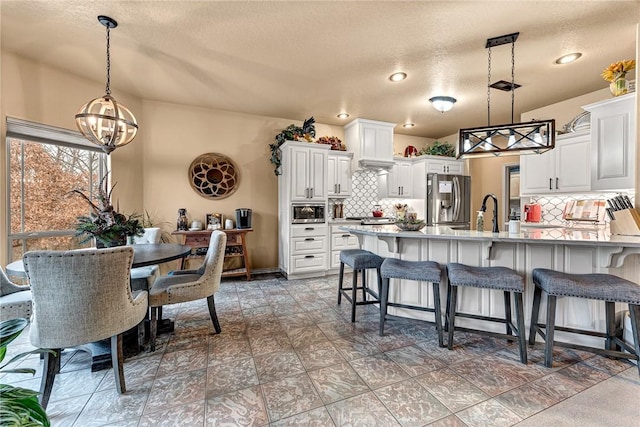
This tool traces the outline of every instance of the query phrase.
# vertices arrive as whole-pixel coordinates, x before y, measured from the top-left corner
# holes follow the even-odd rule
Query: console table
[[[248,229],[228,229],[220,230],[226,233],[227,239],[225,253],[225,259],[236,258],[241,258],[243,263],[241,268],[223,270],[222,277],[246,276],[247,281],[251,280],[251,270],[248,250],[246,244],[246,234],[254,230],[250,228]],[[184,245],[192,247],[191,255],[187,258],[193,258],[202,257],[209,245],[211,230],[202,230],[200,231],[173,231],[172,235],[182,236]],[[184,268],[184,259],[181,267]]]

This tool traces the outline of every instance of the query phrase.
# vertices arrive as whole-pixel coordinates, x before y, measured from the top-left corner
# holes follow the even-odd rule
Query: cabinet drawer
[[[292,238],[292,254],[297,255],[303,253],[312,253],[323,252],[327,250],[325,237],[306,237],[300,238]]]
[[[293,238],[311,236],[326,236],[327,230],[327,226],[324,224],[313,225],[311,224],[306,224],[302,225],[293,225],[291,228],[291,237]]]
[[[357,237],[346,232],[343,232],[339,234],[332,234],[331,239],[331,250],[355,249],[359,249],[359,243]]]
[[[340,264],[340,251],[331,251],[330,260],[330,264],[329,268],[333,269],[335,268],[339,268]]]
[[[297,255],[291,257],[291,264],[292,268],[290,273],[299,273],[325,270],[325,253],[321,254]]]
[[[185,238],[185,245],[191,246],[192,248],[203,247],[208,247],[209,245],[210,239],[210,235],[196,236],[191,236],[187,235]]]

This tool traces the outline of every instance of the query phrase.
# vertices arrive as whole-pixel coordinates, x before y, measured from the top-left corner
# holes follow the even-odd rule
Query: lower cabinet
[[[331,240],[330,247],[329,264],[328,269],[338,269],[340,265],[340,251],[347,249],[359,249],[359,243],[357,237],[349,233],[339,229],[340,225],[332,225],[330,238]]]
[[[324,273],[327,268],[327,253],[328,249],[327,238],[327,224],[296,224],[291,226],[290,231],[290,259],[288,275],[297,275],[318,272]]]

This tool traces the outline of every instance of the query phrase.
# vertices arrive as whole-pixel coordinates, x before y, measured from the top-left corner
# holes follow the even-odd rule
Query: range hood
[[[357,118],[344,126],[345,136],[345,142],[348,150],[354,153],[352,161],[352,170],[364,169],[380,171],[383,170],[389,170],[394,166],[393,151],[393,136],[394,123],[383,122],[366,119]]]

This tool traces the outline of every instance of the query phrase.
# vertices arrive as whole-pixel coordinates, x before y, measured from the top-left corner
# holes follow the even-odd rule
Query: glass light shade
[[[429,99],[429,100],[433,105],[435,109],[443,113],[448,111],[452,109],[454,104],[457,100],[455,98],[446,96],[437,96]]]
[[[106,93],[103,97],[93,99],[83,106],[75,116],[76,124],[79,130],[87,140],[99,146],[108,154],[117,148],[125,145],[132,141],[137,134],[138,128],[135,117],[127,107],[117,103],[115,99]]]

